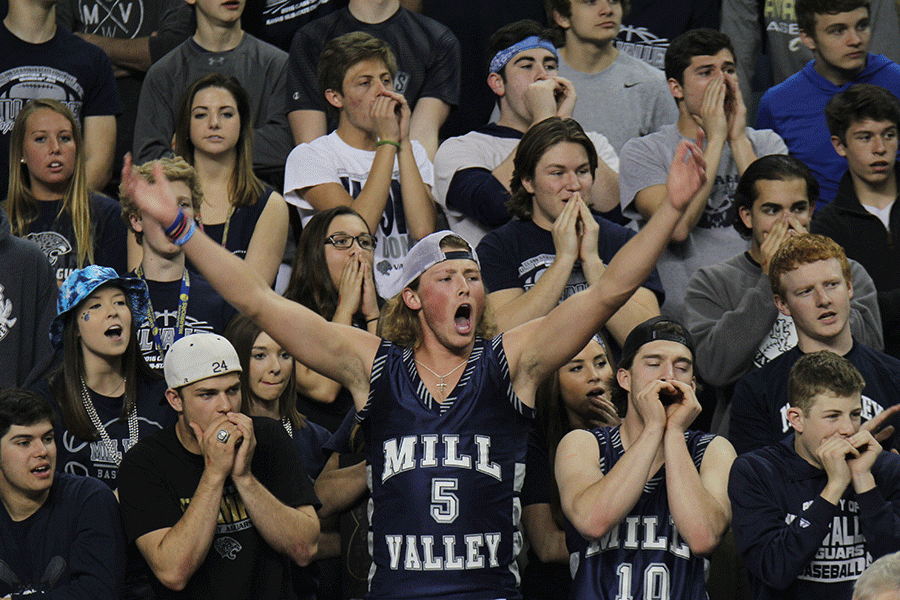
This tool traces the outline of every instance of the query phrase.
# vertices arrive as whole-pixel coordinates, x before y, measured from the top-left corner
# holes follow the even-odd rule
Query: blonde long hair
[[[66,212],[70,215],[77,245],[77,266],[81,268],[94,262],[93,227],[91,217],[90,199],[87,182],[82,132],[77,120],[69,108],[59,101],[48,99],[36,99],[28,102],[19,112],[14,123],[10,139],[9,185],[7,198],[3,204],[10,220],[13,235],[23,237],[29,233],[28,228],[39,214],[38,201],[31,192],[30,172],[23,160],[25,135],[28,118],[41,109],[48,109],[63,116],[69,121],[76,148],[74,171],[64,193],[57,218]]]

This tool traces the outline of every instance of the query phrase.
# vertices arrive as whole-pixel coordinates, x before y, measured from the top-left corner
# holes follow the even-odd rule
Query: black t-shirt
[[[379,24],[368,24],[354,18],[347,7],[310,23],[299,30],[291,43],[288,66],[287,111],[304,110],[316,110],[327,112],[327,102],[319,89],[317,71],[321,54],[327,42],[349,32],[362,31],[387,42],[395,54],[397,67],[394,83],[395,91],[403,94],[412,109],[419,98],[434,97],[452,106],[458,105],[460,90],[460,43],[446,27],[433,20],[401,7],[395,14]],[[338,124],[329,118],[329,132]]]
[[[294,36],[299,29],[308,23],[332,13],[348,5],[349,0],[247,0],[241,21],[242,29],[248,33],[287,52]]]
[[[278,553],[269,546],[255,527],[234,484],[228,479],[225,484],[219,516],[213,541],[205,560],[192,577],[183,591],[175,592],[166,588],[153,578],[157,599],[179,598],[279,600],[295,598],[289,557]],[[148,533],[173,526],[180,520],[188,506],[204,471],[204,456],[190,453],[179,442],[174,425],[142,439],[126,455],[120,469],[120,500],[128,543]],[[257,444],[250,469],[260,483],[281,502],[290,507],[319,505],[296,449],[280,423],[271,419],[252,418]]]
[[[115,497],[105,485],[91,478],[57,473],[47,499],[34,514],[22,521],[13,522],[4,507],[0,506],[0,558],[23,584],[37,587],[44,578],[53,559],[58,556],[64,560],[63,568],[47,598],[90,598],[94,600],[115,600],[120,598],[124,571],[125,554],[121,519]],[[0,581],[0,596],[7,597],[13,591],[5,575]]]

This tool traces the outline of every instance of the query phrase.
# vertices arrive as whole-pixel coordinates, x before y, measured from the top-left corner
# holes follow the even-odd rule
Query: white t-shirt
[[[301,189],[327,183],[339,183],[355,199],[360,193],[367,180],[376,151],[361,150],[348,145],[334,132],[298,146],[291,151],[286,163],[284,196],[287,202],[297,207],[304,224],[316,213],[313,207],[298,193]],[[390,297],[401,274],[404,259],[410,248],[415,242],[408,233],[401,189],[399,164],[395,157],[392,175],[390,197],[375,234],[378,241],[374,260],[376,288],[383,297]],[[423,181],[428,186],[434,186],[433,167],[424,148],[416,141],[412,141],[412,146],[418,168]]]
[[[889,223],[891,210],[896,200],[890,202],[887,206],[882,209],[869,205],[863,204],[864,209],[868,212],[879,218],[887,231],[890,231],[890,227]]]

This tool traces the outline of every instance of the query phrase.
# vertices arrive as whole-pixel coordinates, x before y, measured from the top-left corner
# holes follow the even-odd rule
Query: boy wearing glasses
[[[331,40],[325,47],[319,65],[319,86],[331,110],[337,113],[338,127],[334,132],[298,146],[291,153],[286,164],[285,199],[297,207],[304,223],[316,212],[340,205],[349,205],[362,215],[377,243],[375,255],[375,283],[381,297],[391,296],[402,269],[406,254],[415,241],[433,232],[435,228],[435,210],[431,190],[433,183],[433,167],[423,146],[409,138],[410,109],[405,98],[392,90],[396,64],[389,46],[383,41],[361,32],[354,32]]]

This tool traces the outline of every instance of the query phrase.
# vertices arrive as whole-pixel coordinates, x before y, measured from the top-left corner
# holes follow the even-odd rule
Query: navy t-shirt
[[[78,249],[71,217],[67,212],[59,214],[61,201],[38,201],[39,215],[30,225],[28,234],[24,237],[37,243],[48,258],[59,282],[63,281],[73,271],[78,268]],[[115,269],[120,274],[127,272],[127,229],[121,217],[121,207],[117,202],[106,196],[91,192],[90,199],[91,223],[94,246],[94,264]]]
[[[189,335],[193,333],[210,332],[221,335],[236,312],[199,273],[190,273],[190,286],[183,335]],[[177,319],[182,279],[166,282],[146,280],[152,305],[164,352],[177,340]],[[149,366],[162,373],[163,365],[161,354],[149,325],[146,321],[138,330],[138,346]]]
[[[758,369],[748,373],[737,382],[733,395],[728,437],[738,454],[778,443],[794,430],[787,418],[788,402],[788,381],[791,368],[803,354],[798,345]],[[900,402],[900,360],[854,341],[853,347],[844,357],[859,370],[866,384],[862,392],[862,422],[868,421],[889,407]],[[900,433],[895,433],[890,440],[882,444],[886,449],[895,448],[900,440]],[[898,418],[894,417],[889,422],[896,422]]]
[[[102,49],[79,38],[63,28],[57,28],[55,35],[46,42],[38,44],[27,43],[14,35],[0,21],[0,125],[0,197],[6,198],[8,183],[9,142],[14,121],[21,108],[29,99],[50,98],[64,103],[82,124],[86,116],[114,116],[123,112],[110,60]]]

